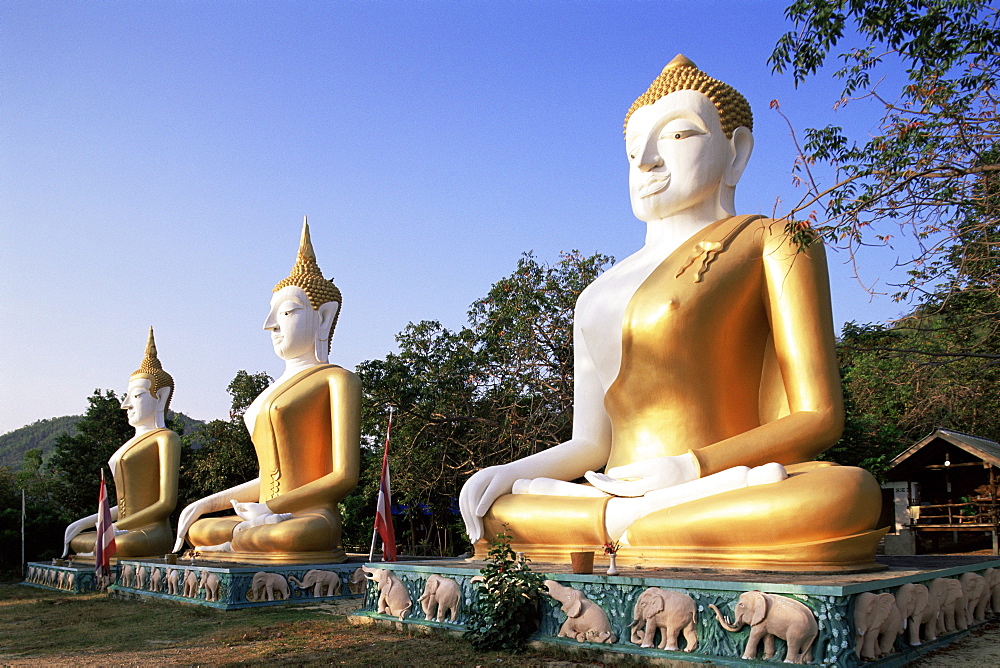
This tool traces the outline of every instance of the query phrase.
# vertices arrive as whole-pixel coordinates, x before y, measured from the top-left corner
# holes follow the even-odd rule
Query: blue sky
[[[41,418],[82,412],[94,387],[123,390],[141,358],[148,325],[155,326],[161,361],[177,383],[173,407],[201,419],[227,417],[227,384],[238,370],[281,372],[262,325],[273,284],[286,276],[293,263],[303,214],[308,214],[319,264],[345,294],[331,360],[348,368],[395,350],[394,337],[408,322],[434,318],[453,328],[464,324],[466,309],[529,250],[547,262],[572,249],[624,257],[642,245],[643,228],[629,211],[621,122],[630,104],[678,51],[745,94],[755,111],[755,154],[736,194],[740,213],[780,213],[799,197],[789,176],[795,152],[785,123],[767,104],[776,97],[797,128],[836,122],[863,136],[877,118],[860,103],[834,113],[836,86],[827,76],[794,90],[788,76],[771,75],[766,59],[786,24],[782,2],[733,1],[331,2],[9,2],[0,4],[0,281],[8,288],[0,306],[0,434]],[[899,315],[903,307],[860,290],[841,254],[832,256],[836,320],[880,321]],[[894,252],[865,259],[865,281],[887,281]]]

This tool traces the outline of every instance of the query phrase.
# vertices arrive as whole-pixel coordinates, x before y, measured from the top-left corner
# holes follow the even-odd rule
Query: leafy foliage
[[[126,413],[121,408],[121,400],[113,390],[97,390],[88,399],[88,408],[82,420],[77,423],[75,436],[65,433],[57,437],[55,450],[48,462],[48,468],[59,478],[60,483],[55,495],[57,502],[70,517],[75,518],[94,513],[96,509],[101,468],[106,466],[109,458],[120,446],[135,435],[134,428],[129,425]],[[109,501],[114,505],[115,494],[113,485],[108,484]],[[106,479],[111,480],[110,473],[106,471]]]
[[[56,438],[63,433],[68,431],[71,435],[75,434],[75,425],[82,417],[81,415],[56,417],[48,419],[38,420],[33,423],[14,430],[0,436],[0,465],[4,464],[14,467],[19,466],[29,450],[40,449],[44,456],[54,451]]]
[[[389,406],[397,408],[389,457],[394,500],[398,506],[396,538],[405,552],[421,554],[456,554],[467,546],[458,539],[463,527],[456,500],[463,480],[481,467],[512,461],[569,439],[571,429],[573,369],[572,316],[577,296],[614,260],[604,255],[585,256],[576,252],[563,254],[555,265],[542,263],[529,253],[520,259],[513,273],[494,284],[487,295],[470,306],[468,325],[455,332],[434,321],[411,322],[397,337],[399,352],[357,366],[365,393],[362,430],[366,448],[381,451]],[[378,481],[380,457],[363,458],[361,481],[355,494],[365,494],[364,499],[347,498],[343,509],[371,518]],[[348,542],[360,540],[348,530]],[[345,513],[345,527],[352,525]]]
[[[940,301],[956,290],[973,290],[997,297],[996,275],[985,281],[974,280],[982,262],[996,257],[998,208],[982,184],[1000,169],[995,148],[1000,137],[1000,119],[997,112],[997,78],[1000,71],[1000,32],[997,9],[987,0],[796,0],[785,11],[796,28],[780,38],[769,60],[776,72],[790,71],[797,85],[818,72],[829,54],[850,33],[861,41],[840,54],[841,66],[833,75],[844,83],[837,107],[864,102],[876,105],[883,114],[876,130],[861,141],[850,139],[838,125],[808,129],[795,173],[808,192],[793,213],[820,206],[825,210],[825,221],[813,210],[807,215],[824,237],[853,251],[867,244],[892,244],[894,236],[887,225],[898,224],[902,234],[916,243],[916,251],[902,261],[909,275],[895,296],[898,300],[936,293]],[[897,92],[883,90],[878,82],[900,64],[908,82]],[[833,183],[821,184],[816,166],[824,164],[834,169]]]
[[[256,478],[259,473],[258,462],[251,438],[242,418],[251,403],[273,380],[266,372],[252,374],[240,369],[227,388],[232,399],[229,420],[213,420],[206,424],[192,436],[183,439],[184,449],[180,473],[179,510],[192,501]]]
[[[518,560],[510,545],[512,537],[505,533],[499,533],[491,543],[487,565],[481,570],[482,580],[473,583],[474,590],[471,608],[466,622],[467,630],[464,635],[477,651],[502,651],[519,653],[524,650],[529,638],[538,628],[540,595],[545,592],[544,577],[530,570],[527,564],[528,559]]]

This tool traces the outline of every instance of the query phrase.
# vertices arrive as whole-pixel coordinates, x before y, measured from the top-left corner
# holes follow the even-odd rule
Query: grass
[[[508,665],[602,665],[571,660],[555,651],[514,655],[475,652],[463,639],[438,635],[412,635],[372,626],[351,626],[345,617],[358,603],[345,601],[333,606],[281,607],[223,611],[169,602],[156,603],[112,600],[101,594],[73,595],[7,583],[0,585],[0,664],[7,665],[324,665],[439,665],[462,666]]]

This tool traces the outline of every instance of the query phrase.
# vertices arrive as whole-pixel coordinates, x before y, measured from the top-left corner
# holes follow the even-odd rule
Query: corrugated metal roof
[[[909,448],[898,455],[890,462],[889,471],[901,464],[922,448],[939,439],[959,448],[995,466],[1000,467],[1000,446],[997,442],[956,431],[939,427]]]

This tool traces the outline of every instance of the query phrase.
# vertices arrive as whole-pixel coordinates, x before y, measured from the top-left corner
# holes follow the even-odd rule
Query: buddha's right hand
[[[62,557],[65,558],[68,554],[70,549],[71,541],[85,529],[96,525],[96,516],[90,516],[80,519],[68,525],[64,533],[64,551]]]
[[[206,499],[201,499],[186,506],[181,513],[178,520],[176,541],[171,551],[175,553],[179,552],[183,549],[184,541],[190,528],[201,516],[207,512],[212,512],[212,509]]]
[[[477,472],[466,482],[460,493],[460,508],[470,541],[474,544],[483,537],[483,517],[488,511],[496,499],[503,495],[511,493],[514,483],[517,479],[525,477],[525,472],[516,466],[504,465],[488,467]]]
[[[626,465],[611,468],[604,474],[589,471],[585,473],[586,479],[597,488],[608,494],[621,497],[638,497],[655,490],[668,488],[683,483],[698,479],[699,475],[699,465],[691,452],[682,455],[661,457],[637,461]]]

